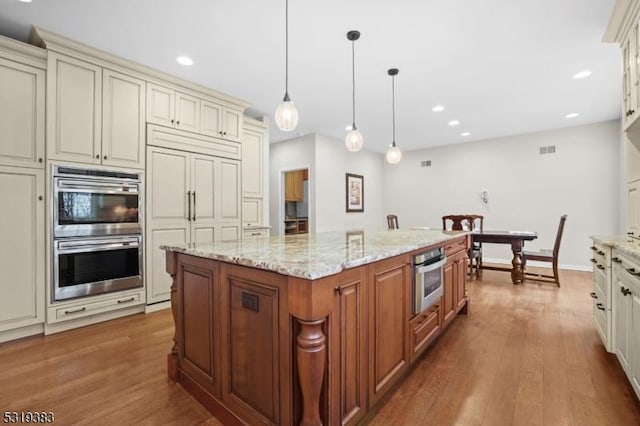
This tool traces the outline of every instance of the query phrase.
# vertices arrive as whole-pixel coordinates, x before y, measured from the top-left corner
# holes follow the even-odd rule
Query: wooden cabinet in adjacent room
[[[307,170],[296,170],[298,171],[285,172],[285,201],[303,201],[303,182],[307,177]]]
[[[147,299],[149,304],[169,300],[171,280],[165,272],[164,251],[160,250],[160,245],[169,245],[193,243],[205,243],[224,240],[238,240],[241,234],[240,215],[240,162],[237,160],[158,147],[151,146],[147,147],[147,209],[146,218],[147,234],[146,255]]]
[[[0,199],[8,202],[0,211],[0,235],[2,235],[3,253],[0,257],[0,266],[3,276],[0,280],[0,332],[44,323],[45,289],[45,230],[44,171],[40,169],[11,167],[0,166]]]

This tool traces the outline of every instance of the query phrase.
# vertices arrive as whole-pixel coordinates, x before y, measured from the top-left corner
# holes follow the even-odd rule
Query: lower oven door
[[[439,301],[443,294],[443,288],[444,266],[447,259],[443,259],[435,263],[428,265],[416,265],[414,271],[414,306],[413,313],[417,314],[423,311]]]
[[[54,283],[53,299],[56,301],[140,287],[143,285],[142,272],[142,248],[140,236],[125,236],[121,237],[97,238],[84,238],[57,240],[54,243],[53,279]]]

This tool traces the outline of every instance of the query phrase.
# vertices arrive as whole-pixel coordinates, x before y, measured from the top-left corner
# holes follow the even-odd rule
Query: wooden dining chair
[[[387,215],[388,230],[389,229],[398,229],[398,220],[397,215]]]
[[[447,215],[442,217],[443,225],[443,230],[467,230],[472,231],[476,229],[482,230],[483,224],[483,216],[479,215]],[[482,259],[482,249],[480,243],[473,243],[468,252],[469,263],[468,266],[468,274],[471,281],[474,277],[479,278],[481,273]]]
[[[470,248],[469,253],[469,273],[471,277],[473,277],[475,268],[475,275],[478,279],[481,275],[482,271],[482,243],[478,242],[474,242]],[[469,231],[483,231],[483,222],[484,218],[483,215],[477,215],[469,215]]]
[[[525,270],[525,278],[529,276],[534,277],[530,279],[543,282],[553,282],[560,288],[560,284],[558,270],[558,258],[560,245],[567,216],[566,214],[561,216],[556,236],[556,238],[553,250],[542,250],[538,252],[527,251],[523,251],[522,256],[523,267]],[[528,260],[535,261],[550,262],[552,265],[553,275],[548,275],[526,272],[526,263]]]

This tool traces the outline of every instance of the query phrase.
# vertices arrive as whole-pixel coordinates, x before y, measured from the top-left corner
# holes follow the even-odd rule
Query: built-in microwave
[[[443,294],[444,272],[444,267],[446,259],[442,248],[435,248],[420,254],[413,256],[413,269],[414,273],[413,282],[413,314],[417,314],[425,310],[439,301]]]
[[[140,173],[129,173],[114,171],[98,170],[61,166],[54,166],[52,179],[53,185],[53,238],[129,234],[137,234],[141,233],[142,182]]]

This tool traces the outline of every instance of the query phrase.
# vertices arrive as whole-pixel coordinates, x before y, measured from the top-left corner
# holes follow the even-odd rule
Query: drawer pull
[[[598,249],[594,246],[592,246],[589,248],[593,251],[596,251]]]
[[[629,295],[631,294],[631,290],[624,287],[621,287],[620,289],[622,294],[625,296]]]
[[[119,300],[117,302],[118,304],[122,304],[134,301],[135,299],[135,297],[131,297],[127,299]]]
[[[596,306],[598,309],[603,311],[605,310],[604,306],[600,303],[597,303]]]
[[[620,258],[616,257],[612,258],[612,261],[616,263],[622,263],[622,260]]]
[[[86,310],[86,307],[81,307],[83,308],[72,310],[67,310],[65,311],[65,315],[68,314],[72,314],[82,312]]]
[[[625,268],[626,271],[632,275],[636,276],[640,276],[640,272],[636,272],[635,269],[636,268]]]
[[[593,299],[597,299],[597,296],[595,292],[591,292],[590,295]]]
[[[600,255],[605,255],[605,252],[599,250],[596,252]]]
[[[253,236],[258,236],[262,234],[259,232],[254,232],[250,234]]]
[[[597,260],[592,258],[591,260],[590,258],[590,262],[592,263],[596,263],[597,261]]]
[[[605,268],[605,267],[599,264],[596,264],[596,268],[601,269],[599,270],[604,270]]]

